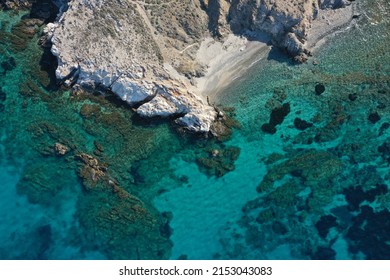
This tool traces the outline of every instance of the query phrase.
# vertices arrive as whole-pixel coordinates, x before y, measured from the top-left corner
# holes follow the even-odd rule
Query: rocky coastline
[[[239,0],[154,1],[112,0],[84,1],[69,0],[71,1],[54,1],[59,8],[59,14],[53,23],[49,23],[44,30],[44,44],[50,47],[58,62],[56,77],[60,83],[68,87],[109,91],[131,106],[141,117],[150,118],[156,117],[173,119],[176,124],[192,132],[215,136],[226,134],[225,115],[211,104],[209,97],[231,81],[232,76],[236,71],[242,76],[242,64],[251,60],[256,52],[266,56],[269,43],[283,50],[297,62],[305,62],[311,54],[311,46],[316,44],[309,38],[321,38],[321,29],[325,30],[333,28],[331,20],[327,17],[330,11],[335,15],[353,2],[349,0],[320,0],[316,1],[302,0],[287,1],[269,0],[257,1]],[[31,7],[32,1],[2,1],[2,5],[9,8],[22,7]],[[352,19],[352,9],[341,15],[346,18],[335,24],[341,24]],[[209,50],[216,45],[214,57],[205,58]],[[311,32],[312,25],[316,27],[315,32]],[[249,44],[259,44],[253,47]]]

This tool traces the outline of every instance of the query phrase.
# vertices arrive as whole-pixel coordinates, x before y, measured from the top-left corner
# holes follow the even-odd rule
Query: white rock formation
[[[160,50],[154,39],[148,26],[137,8],[137,4],[126,0],[117,1],[109,0],[90,1],[86,0],[81,1],[71,0],[68,9],[55,24],[49,24],[45,29],[46,35],[52,42],[51,52],[58,58],[57,78],[67,85],[76,82],[82,86],[93,87],[97,85],[103,86],[109,89],[124,101],[132,105],[146,102],[136,110],[140,115],[146,117],[159,117],[180,116],[177,122],[192,131],[205,133],[209,132],[216,115],[214,108],[208,105],[197,96],[188,90],[189,86],[185,82],[172,79],[162,66]]]
[[[146,1],[128,0],[70,0],[66,9],[54,24],[50,24],[45,28],[46,38],[52,42],[51,52],[58,58],[57,78],[70,86],[75,83],[87,87],[102,86],[110,90],[128,104],[138,106],[136,112],[143,117],[169,117],[176,118],[176,122],[195,132],[213,133],[214,122],[219,121],[216,110],[206,102],[193,85],[205,72],[211,77],[213,76],[205,69],[212,64],[215,72],[226,70],[227,61],[222,64],[199,58],[203,44],[211,35],[216,36],[210,41],[220,40],[222,45],[235,33],[242,34],[249,30],[252,34],[261,31],[270,34],[274,44],[285,49],[289,54],[300,61],[304,61],[310,52],[306,43],[312,24],[321,9],[332,9],[342,7],[350,3],[345,0],[219,0],[193,0],[189,1],[173,0]],[[214,84],[226,83],[221,72],[217,81],[213,78]],[[203,81],[199,87],[206,92],[204,85],[210,84]],[[246,50],[246,46],[241,46],[240,51]]]
[[[305,61],[310,51],[305,44],[308,38],[309,31],[312,23],[318,15],[320,9],[335,9],[343,7],[350,4],[350,1],[344,0],[292,0],[288,1],[280,0],[261,0],[256,1],[246,0],[232,0],[231,21],[233,28],[238,29],[243,27],[253,30],[257,30],[266,32],[272,36],[274,44],[285,49],[288,53],[299,61]]]

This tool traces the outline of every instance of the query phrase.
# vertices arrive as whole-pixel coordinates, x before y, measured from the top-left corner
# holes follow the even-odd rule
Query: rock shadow
[[[291,65],[295,65],[295,64],[287,54],[287,53],[282,51],[280,48],[273,46],[272,47],[267,57],[267,60],[273,60],[280,63],[285,63]]]

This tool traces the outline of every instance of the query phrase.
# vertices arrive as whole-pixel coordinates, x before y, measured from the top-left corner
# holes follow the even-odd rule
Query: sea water
[[[382,244],[388,249],[387,241],[389,236],[366,238],[362,236],[351,236],[353,230],[364,227],[358,209],[351,209],[346,200],[345,190],[360,185],[368,192],[383,183],[385,190],[375,198],[360,202],[371,206],[383,215],[389,217],[388,206],[389,163],[378,152],[379,146],[389,141],[389,131],[382,130],[389,120],[389,81],[390,76],[389,27],[389,4],[384,1],[367,1],[359,4],[365,11],[360,17],[328,39],[327,43],[315,51],[315,57],[303,65],[294,65],[276,50],[255,65],[250,72],[218,98],[221,105],[236,107],[236,117],[242,125],[227,144],[239,147],[241,151],[234,170],[221,178],[208,178],[201,174],[195,165],[180,160],[181,155],[174,157],[170,162],[177,174],[189,176],[190,181],[185,189],[177,188],[156,198],[155,203],[159,209],[173,212],[172,226],[173,258],[185,256],[191,259],[301,259],[324,258],[350,259],[369,258],[389,258],[389,251],[380,253]],[[264,133],[260,127],[269,121],[271,108],[290,103],[291,111],[278,126],[275,134]],[[276,177],[270,189],[255,191],[269,171]],[[296,118],[313,122],[313,126],[302,131],[293,126]],[[361,235],[389,229],[389,222],[362,230]],[[299,169],[296,176],[290,166],[278,176],[276,170],[287,167],[282,163],[290,159]],[[381,115],[381,120],[374,124],[367,119],[374,111]],[[337,172],[330,170],[330,174],[313,174],[316,168],[325,173],[334,165],[339,165]],[[316,95],[315,86],[319,83],[324,84],[326,89],[321,95]],[[377,247],[371,251],[368,244],[373,238]],[[323,160],[324,168],[315,165],[318,156],[318,162]],[[318,236],[320,230],[329,231],[326,235]],[[305,155],[312,160],[304,164]],[[324,158],[320,159],[320,151],[325,151]],[[286,190],[276,193],[277,189],[282,187]],[[280,159],[275,164],[271,157]],[[332,160],[333,155],[337,156],[337,161]],[[296,195],[292,200],[287,197]],[[307,174],[298,176],[302,172]]]
[[[221,142],[211,139],[203,140],[180,134],[166,121],[161,122],[140,120],[123,104],[96,94],[75,94],[53,85],[40,48],[37,44],[39,31],[33,37],[17,39],[5,37],[18,32],[14,27],[24,15],[1,11],[0,70],[1,106],[0,125],[1,232],[0,259],[155,259],[389,259],[390,205],[389,185],[390,139],[390,73],[389,20],[390,6],[387,1],[359,1],[359,17],[330,37],[314,54],[307,64],[295,65],[275,48],[267,58],[258,62],[216,100],[218,106],[227,110],[241,124],[227,141]],[[96,183],[87,181],[88,174],[80,157],[82,153],[92,156],[108,169],[103,180]],[[57,142],[70,148],[66,155],[59,155],[54,148]],[[264,125],[271,123],[274,130],[264,129]]]

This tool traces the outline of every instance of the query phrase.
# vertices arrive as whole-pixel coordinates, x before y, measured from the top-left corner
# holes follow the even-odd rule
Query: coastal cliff
[[[58,58],[57,79],[67,86],[80,86],[84,88],[103,88],[110,91],[135,108],[136,112],[143,117],[167,117],[175,119],[176,123],[186,128],[190,131],[218,135],[223,128],[223,114],[209,104],[208,95],[212,93],[204,80],[215,78],[211,64],[224,58],[220,55],[206,59],[204,44],[208,46],[220,44],[220,54],[230,48],[235,55],[245,56],[249,42],[259,34],[267,35],[274,45],[282,49],[297,61],[304,62],[311,53],[307,43],[312,23],[317,19],[323,10],[332,10],[350,5],[350,1],[340,0],[300,0],[288,1],[266,0],[259,1],[239,0],[214,0],[168,1],[98,0],[94,1],[82,0],[72,0],[67,3],[67,8],[55,21],[45,28],[46,39],[51,43],[51,51]],[[228,68],[229,61],[216,67],[221,73]],[[238,44],[231,43],[233,38],[238,38]]]
[[[169,52],[155,33],[144,8],[136,1],[70,1],[67,11],[60,17],[56,23],[47,26],[46,31],[52,43],[52,52],[58,59],[57,78],[69,86],[75,83],[87,88],[103,87],[111,91],[124,101],[135,107],[138,114],[145,117],[177,117],[176,122],[182,124],[190,130],[198,132],[209,132],[216,116],[216,111],[188,89],[185,79],[176,79],[164,68],[165,54]]]
[[[273,0],[252,1],[248,0],[233,0],[229,11],[230,25],[233,31],[238,32],[243,32],[243,30],[259,31],[263,31],[267,33],[271,36],[273,44],[283,49],[298,62],[305,62],[311,53],[310,49],[306,45],[310,29],[313,21],[317,20],[320,14],[320,10],[344,8],[352,2],[345,0],[317,0],[319,1],[307,0],[277,1]]]

